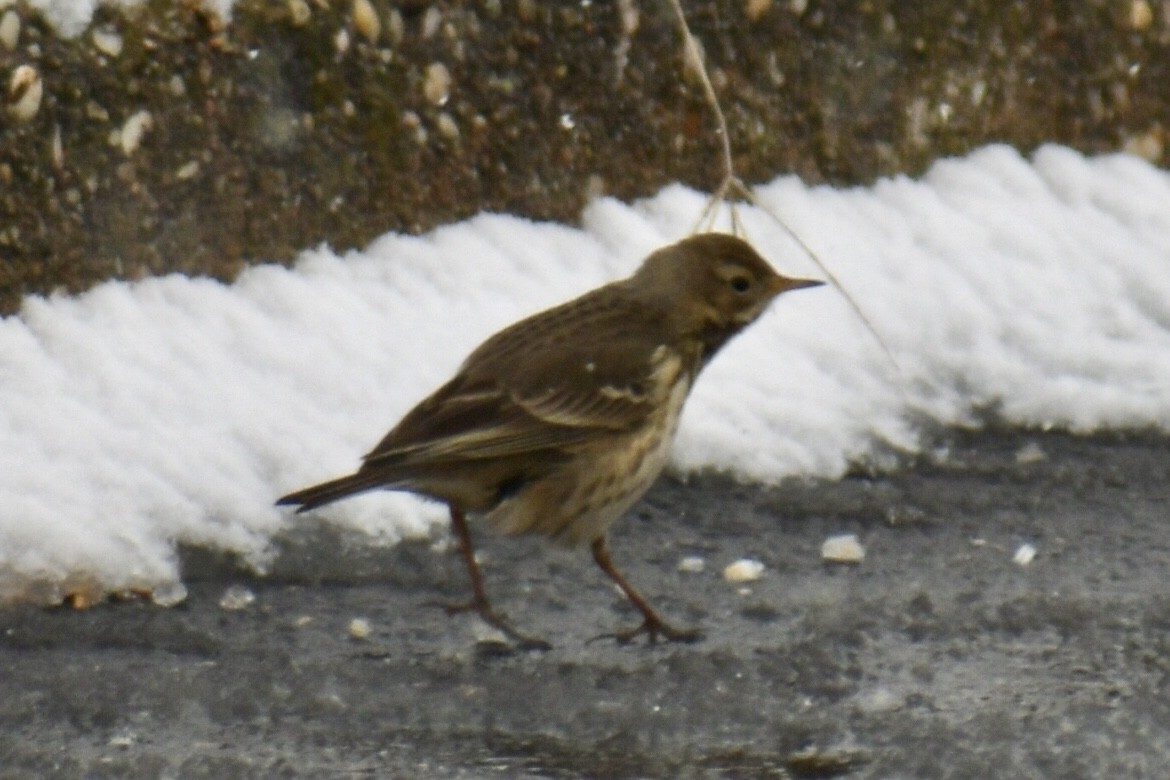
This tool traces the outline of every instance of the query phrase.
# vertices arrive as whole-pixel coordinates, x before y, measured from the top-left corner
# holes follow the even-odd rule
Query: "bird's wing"
[[[412,410],[366,457],[367,464],[384,460],[412,463],[434,463],[443,461],[499,458],[533,452],[563,449],[585,441],[593,432],[589,429],[550,425],[529,413],[513,400],[505,389],[495,384],[471,383],[462,374]]]
[[[532,453],[566,453],[600,437],[638,428],[655,412],[684,368],[680,355],[651,339],[626,337],[620,329],[605,336],[615,312],[546,330],[541,318],[557,316],[558,308],[517,324],[490,339],[467,360],[457,376],[410,412],[367,457],[367,462],[389,459],[414,463],[506,457]]]

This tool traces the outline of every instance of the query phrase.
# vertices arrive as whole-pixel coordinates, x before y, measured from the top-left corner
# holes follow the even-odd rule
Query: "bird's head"
[[[707,233],[690,237],[651,254],[630,280],[638,289],[665,295],[670,308],[679,319],[677,323],[680,330],[703,338],[708,344],[708,357],[727,340],[759,317],[775,297],[786,291],[822,285],[820,281],[787,277],[779,274],[745,241],[729,234]]]

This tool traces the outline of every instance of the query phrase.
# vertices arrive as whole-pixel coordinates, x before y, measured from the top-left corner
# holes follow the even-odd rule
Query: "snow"
[[[631,272],[649,251],[687,235],[705,202],[705,195],[674,185],[642,203],[594,202],[577,228],[486,214],[418,238],[387,234],[363,251],[340,256],[325,247],[305,251],[294,268],[257,265],[231,285],[177,276],[105,285],[77,297],[27,298],[19,314],[0,321],[0,599],[52,600],[73,587],[150,589],[178,582],[177,543],[235,552],[262,570],[291,515],[271,502],[285,492],[349,472],[400,416],[443,381],[479,341],[513,320]],[[877,338],[839,292],[828,286],[786,294],[706,370],[687,405],[673,458],[677,470],[712,468],[766,484],[791,476],[839,477],[852,463],[882,464],[892,450],[916,451],[925,427],[977,424],[981,410],[992,409],[1010,424],[1081,431],[1170,426],[1170,175],[1128,155],[1087,158],[1062,147],[1045,147],[1030,160],[1005,147],[988,147],[964,159],[941,161],[921,181],[900,177],[865,188],[809,187],[789,176],[757,189],[762,204],[785,219],[862,309]],[[426,532],[444,513],[407,495],[382,493],[340,502],[312,515],[382,544]],[[793,276],[826,276],[771,217],[756,207],[740,207],[748,238],[777,268]]]
[[[146,0],[27,0],[28,4],[42,15],[45,21],[56,30],[57,34],[65,38],[75,38],[87,29],[97,8],[103,6],[119,9],[134,9],[145,4]],[[234,0],[196,0],[197,4],[208,12],[216,14],[225,20],[229,19]],[[15,4],[15,0],[0,0],[0,8]]]

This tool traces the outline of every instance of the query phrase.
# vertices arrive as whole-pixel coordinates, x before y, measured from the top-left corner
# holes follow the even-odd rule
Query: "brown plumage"
[[[661,618],[612,565],[605,540],[608,527],[645,493],[664,467],[682,408],[696,375],[729,339],[757,318],[779,293],[822,283],[779,276],[746,242],[726,234],[701,234],[652,253],[634,275],[520,321],[489,338],[466,359],[455,377],[408,413],[365,458],[357,473],[293,493],[277,501],[304,511],[371,489],[405,490],[447,503],[472,581],[474,600],[458,609],[475,609],[486,621],[529,646],[546,647],[545,642],[520,635],[490,606],[474,556],[465,515],[480,516],[496,530],[507,534],[536,533],[573,545],[590,543],[596,562],[622,589],[645,618],[638,628],[614,634],[624,642],[641,633],[683,642],[699,638],[699,631],[674,629]]]

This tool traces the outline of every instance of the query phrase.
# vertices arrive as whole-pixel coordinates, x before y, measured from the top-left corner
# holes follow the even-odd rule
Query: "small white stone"
[[[1046,456],[1042,448],[1034,442],[1029,442],[1016,451],[1015,457],[1016,463],[1022,465],[1044,461]]]
[[[746,0],[745,5],[745,13],[749,21],[754,23],[760,19],[772,6],[774,0]]]
[[[434,105],[439,106],[445,105],[449,99],[452,80],[451,74],[445,65],[440,62],[435,62],[427,67],[424,78],[423,91],[425,98]]]
[[[16,120],[22,122],[31,120],[38,112],[41,104],[44,88],[43,83],[38,71],[30,65],[20,65],[13,72],[9,82],[6,103],[7,110]]]
[[[403,113],[402,121],[405,129],[409,132],[413,132],[416,142],[420,145],[426,144],[428,137],[427,129],[423,126],[421,118],[417,113],[408,110]]]
[[[858,710],[863,713],[875,715],[889,713],[902,709],[905,703],[904,697],[889,688],[880,686],[868,691],[863,692],[856,697],[855,702]]]
[[[983,80],[978,80],[971,86],[970,97],[971,105],[977,107],[981,105],[987,93],[987,83]]]
[[[756,559],[743,558],[729,565],[724,569],[723,574],[725,580],[732,583],[741,583],[754,581],[761,578],[765,569],[765,565]]]
[[[15,49],[19,41],[19,37],[21,28],[21,20],[18,14],[14,10],[8,9],[0,19],[0,42],[7,50],[11,51]]]
[[[428,8],[423,17],[421,33],[424,40],[431,38],[437,33],[442,22],[442,13],[438,7],[433,5]]]
[[[371,43],[376,43],[381,34],[381,22],[370,0],[354,0],[352,8],[352,16],[355,29]]]
[[[225,590],[219,602],[219,606],[223,609],[229,611],[238,611],[246,608],[255,602],[256,598],[255,593],[245,586],[239,585],[233,585]]]
[[[344,55],[348,50],[350,46],[350,37],[348,31],[344,29],[340,29],[334,37],[334,45],[336,50],[339,55]]]
[[[172,607],[184,602],[188,596],[188,590],[182,582],[173,582],[156,587],[151,592],[151,601],[155,604],[162,607]]]
[[[65,161],[62,135],[60,125],[56,123],[50,144],[52,166],[57,170],[63,169]]]
[[[440,134],[451,141],[457,141],[460,136],[460,130],[454,118],[448,112],[440,112],[436,118],[437,128]]]
[[[124,43],[122,36],[113,30],[98,28],[93,30],[91,37],[95,48],[104,54],[112,58],[118,57],[122,52]]]
[[[1147,0],[1132,0],[1129,10],[1128,18],[1129,26],[1135,31],[1142,32],[1148,29],[1153,24],[1154,17],[1152,8]]]
[[[176,178],[180,180],[188,180],[195,177],[198,174],[200,166],[198,161],[192,160],[181,166],[175,173]]]
[[[396,8],[392,8],[389,13],[387,22],[388,32],[388,36],[391,44],[396,46],[400,44],[405,36],[405,22],[400,11]]]
[[[1023,543],[1017,549],[1012,558],[1012,562],[1022,567],[1028,566],[1034,559],[1037,553],[1037,548],[1030,543]]]
[[[308,23],[311,17],[311,8],[306,0],[287,0],[287,5],[291,21],[294,26],[303,26]]]
[[[843,563],[856,564],[862,562],[865,556],[865,551],[858,538],[855,534],[843,534],[827,538],[822,545],[821,555],[823,560],[830,563]]]
[[[369,638],[371,634],[371,626],[368,620],[364,618],[355,618],[350,622],[348,630],[350,637],[356,640],[365,640]]]
[[[640,24],[640,12],[633,0],[618,0],[618,9],[622,32],[623,36],[632,36],[637,32]]]
[[[702,573],[705,569],[705,560],[699,556],[686,556],[679,561],[677,568],[678,572],[695,574]]]
[[[149,111],[141,110],[128,117],[118,132],[118,142],[124,154],[129,156],[137,150],[145,134],[153,125],[153,118]]]
[[[508,645],[508,638],[504,632],[480,619],[472,623],[472,631],[475,641],[480,644],[497,645]]]

